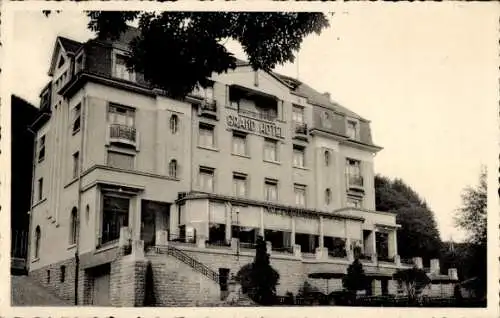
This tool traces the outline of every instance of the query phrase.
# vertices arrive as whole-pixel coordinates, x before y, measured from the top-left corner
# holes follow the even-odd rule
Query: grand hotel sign
[[[254,119],[245,117],[241,117],[234,115],[228,115],[226,118],[227,125],[232,128],[240,129],[248,132],[257,134],[269,137],[284,139],[283,129],[275,123],[271,123],[258,121]]]

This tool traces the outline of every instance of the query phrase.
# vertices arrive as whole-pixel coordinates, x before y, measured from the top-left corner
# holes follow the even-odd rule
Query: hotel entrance
[[[146,200],[142,200],[141,205],[141,240],[143,240],[145,248],[155,245],[156,237],[156,232],[161,230],[165,231],[169,231],[170,211],[170,205],[169,203]]]

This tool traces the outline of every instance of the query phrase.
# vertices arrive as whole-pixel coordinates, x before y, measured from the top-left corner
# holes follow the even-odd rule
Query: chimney
[[[430,273],[433,274],[439,274],[440,272],[440,264],[439,259],[431,259],[430,262]]]
[[[330,100],[331,102],[331,96],[329,92],[325,92],[324,94],[323,92],[323,96],[327,97],[329,102]]]

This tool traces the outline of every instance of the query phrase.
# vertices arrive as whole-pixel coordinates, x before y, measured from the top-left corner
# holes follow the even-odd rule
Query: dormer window
[[[332,120],[329,112],[328,111],[324,111],[321,116],[322,122],[323,127],[327,128],[331,128],[332,126]]]
[[[357,124],[357,122],[356,121],[348,120],[347,123],[347,128],[346,132],[347,136],[351,139],[358,139]]]
[[[130,81],[135,81],[135,72],[131,71],[128,69],[126,64],[127,58],[125,55],[121,54],[115,54],[114,56],[113,75],[114,77],[125,80]]]

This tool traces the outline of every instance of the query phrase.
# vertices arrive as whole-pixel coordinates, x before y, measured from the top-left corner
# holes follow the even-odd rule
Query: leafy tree
[[[356,257],[352,264],[348,266],[347,273],[342,280],[343,286],[350,294],[351,298],[355,298],[355,296],[358,290],[365,290],[367,287],[368,281],[363,269],[362,265],[358,258]]]
[[[270,264],[269,254],[267,252],[266,244],[260,235],[257,240],[256,255],[253,263],[248,264],[242,267],[238,272],[236,276],[237,280],[242,284],[242,292],[248,294],[252,300],[262,305],[271,305],[275,303],[276,290],[276,286],[279,280],[279,274]]]
[[[408,300],[409,304],[415,304],[418,296],[422,291],[431,281],[423,269],[414,267],[409,269],[399,270],[393,275],[393,278],[404,283],[407,292]]]
[[[486,295],[487,273],[487,172],[485,167],[483,167],[479,178],[479,184],[475,187],[466,187],[462,195],[462,205],[457,211],[455,218],[456,225],[466,231],[468,235],[467,239],[469,246],[466,256],[466,262],[468,266],[465,269],[465,275],[470,278],[475,277],[477,278],[474,289],[478,297],[483,297]]]
[[[402,227],[398,232],[398,254],[404,258],[419,256],[424,257],[426,262],[431,258],[435,258],[440,256],[441,242],[433,212],[429,208],[424,200],[409,186],[401,179],[390,180],[389,178],[377,175],[375,181],[376,209],[380,211],[389,211],[396,214],[396,220]]]
[[[237,59],[224,46],[225,42],[230,39],[240,43],[253,69],[272,70],[278,65],[288,62],[293,62],[304,38],[313,33],[320,34],[323,29],[329,26],[328,18],[322,13],[292,12],[139,12],[93,11],[87,13],[89,19],[88,28],[96,33],[99,40],[116,40],[127,28],[127,22],[138,21],[139,34],[130,43],[131,54],[127,61],[128,68],[143,74],[145,80],[174,98],[183,98],[197,86],[205,87],[208,83],[208,78],[214,73],[222,73],[236,68]],[[44,15],[49,15],[51,11],[44,11]]]

